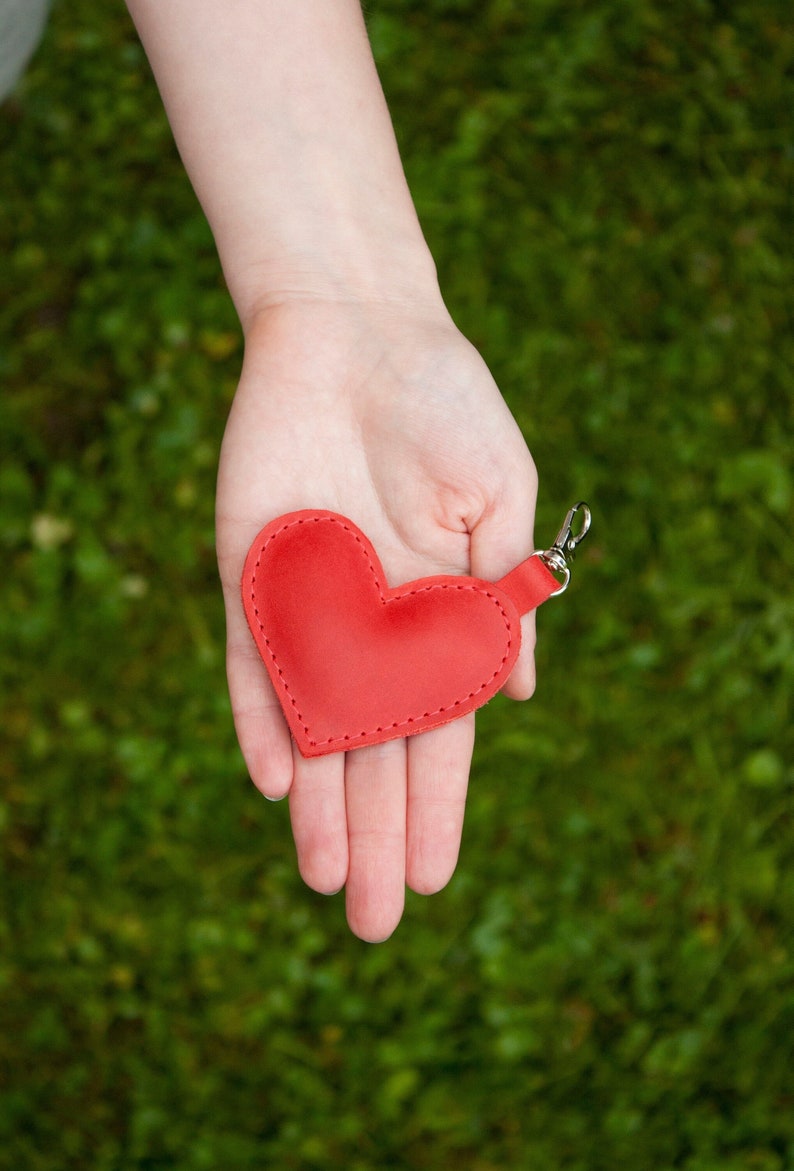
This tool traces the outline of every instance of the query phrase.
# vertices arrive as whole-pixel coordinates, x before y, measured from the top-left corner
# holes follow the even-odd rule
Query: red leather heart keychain
[[[307,757],[346,750],[422,732],[457,718],[485,704],[505,684],[521,648],[521,616],[566,588],[570,575],[567,561],[590,527],[590,509],[582,501],[570,509],[552,547],[536,552],[495,584],[469,576],[434,575],[390,589],[372,543],[349,519],[330,511],[304,510],[281,516],[261,530],[247,555],[242,580],[243,604],[250,628],[300,752]],[[571,531],[578,512],[584,517],[578,533]]]

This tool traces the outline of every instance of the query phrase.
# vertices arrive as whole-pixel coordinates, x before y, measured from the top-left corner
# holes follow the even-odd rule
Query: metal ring
[[[555,597],[564,593],[568,586],[571,576],[571,572],[569,568],[562,558],[553,558],[548,550],[535,550],[532,556],[538,556],[551,573],[564,574],[564,579],[557,590],[552,592],[549,597]]]

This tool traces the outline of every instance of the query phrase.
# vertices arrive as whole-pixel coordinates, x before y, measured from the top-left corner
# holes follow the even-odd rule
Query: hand
[[[244,368],[223,441],[217,500],[218,554],[227,612],[227,670],[235,724],[241,748],[254,784],[272,800],[288,795],[300,872],[310,888],[330,894],[346,885],[347,918],[353,932],[370,942],[388,938],[401,918],[406,883],[418,893],[434,893],[447,883],[457,863],[474,732],[473,715],[412,738],[308,760],[298,754],[245,620],[240,599],[241,570],[250,543],[264,524],[280,514],[304,507],[331,509],[350,517],[372,540],[391,585],[438,573],[469,573],[495,581],[532,552],[536,481],[534,465],[520,433],[482,359],[456,329],[441,306],[409,308],[402,302],[291,300],[261,312],[247,334]],[[504,691],[516,698],[528,698],[534,687],[534,616],[524,617],[521,655]]]

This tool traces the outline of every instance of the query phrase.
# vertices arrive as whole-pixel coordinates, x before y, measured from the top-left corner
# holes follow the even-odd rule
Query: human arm
[[[392,931],[402,912],[405,883],[422,892],[437,890],[448,880],[457,859],[473,736],[473,717],[404,741],[308,761],[297,755],[243,617],[239,585],[245,552],[259,529],[277,514],[308,506],[346,513],[371,537],[392,583],[440,572],[466,572],[497,579],[532,551],[535,470],[523,440],[482,360],[455,328],[444,306],[404,175],[357,0],[127,0],[157,78],[180,151],[215,236],[227,281],[246,336],[244,368],[224,439],[217,502],[218,553],[227,611],[229,685],[238,736],[253,781],[270,798],[288,794],[301,874],[313,888],[331,892],[346,883],[349,924],[363,939],[382,939]],[[527,618],[521,657],[506,690],[518,698],[533,690],[533,623]]]

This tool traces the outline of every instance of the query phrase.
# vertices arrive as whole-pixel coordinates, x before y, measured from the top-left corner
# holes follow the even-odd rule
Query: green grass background
[[[792,380],[793,25],[784,0],[370,0],[367,19],[416,200],[454,318],[485,354],[540,466],[539,539],[551,538],[567,505],[584,495],[595,520],[567,597],[541,611],[538,696],[526,706],[495,700],[481,716],[461,864],[448,890],[428,900],[410,896],[403,925],[387,945],[368,947],[347,933],[342,898],[315,897],[297,879],[285,805],[268,806],[249,784],[233,736],[223,670],[223,619],[213,553],[213,487],[218,447],[242,352],[208,229],[175,152],[158,98],[123,4],[56,4],[44,43],[16,94],[0,109],[1,647],[0,1167],[5,1171],[464,1168],[468,1171],[783,1171],[794,1166],[794,1002]]]

